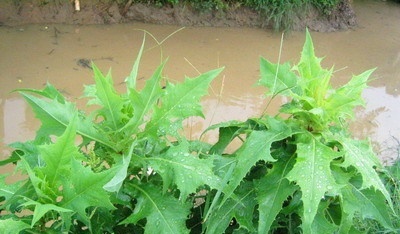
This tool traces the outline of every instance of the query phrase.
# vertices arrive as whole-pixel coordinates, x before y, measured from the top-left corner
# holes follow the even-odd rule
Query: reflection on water
[[[77,98],[82,94],[84,84],[92,83],[92,71],[80,63],[81,59],[93,60],[104,73],[111,67],[117,89],[121,91],[125,90],[123,82],[130,70],[143,38],[143,29],[152,33],[154,37],[161,41],[180,28],[175,26],[142,24],[136,23],[115,25],[25,25],[17,27],[0,27],[0,103],[0,133],[2,158],[7,157],[9,151],[4,145],[15,141],[32,139],[40,123],[33,119],[32,112],[18,95],[8,93],[17,88],[33,88],[40,89],[48,81],[58,88],[72,101],[83,102]],[[284,100],[276,99],[267,109],[263,94],[265,90],[254,86],[259,76],[259,56],[264,57],[276,63],[278,59],[281,35],[270,31],[246,28],[201,28],[191,27],[180,31],[164,42],[161,49],[151,37],[146,37],[146,45],[140,69],[138,84],[140,88],[155,69],[162,59],[169,58],[164,73],[165,77],[173,81],[181,81],[185,75],[194,77],[201,73],[224,65],[223,74],[213,82],[209,96],[202,101],[206,119],[194,118],[187,121],[188,134],[192,139],[200,136],[200,132],[213,124],[234,119],[244,120],[250,117],[260,116],[265,109],[270,115],[275,113]],[[312,33],[317,56],[326,56],[322,64],[328,68],[334,65],[336,71],[333,80],[335,86],[341,85],[348,81],[352,74],[359,74],[366,70],[377,67],[370,83],[371,87],[363,93],[367,103],[365,110],[360,110],[353,128],[356,136],[360,138],[369,137],[376,144],[376,148],[385,160],[398,155],[386,149],[397,149],[400,130],[396,120],[400,115],[400,26],[400,4],[371,0],[355,1],[355,10],[358,16],[359,27],[353,30],[331,33]],[[285,36],[282,52],[282,61],[289,61],[293,64],[297,63],[304,40],[304,32],[292,32]],[[215,141],[215,136],[208,136],[211,141]]]
[[[366,101],[366,108],[357,112],[357,121],[355,122],[353,127],[355,135],[360,138],[365,138],[365,136],[369,136],[373,142],[383,161],[390,161],[396,157],[400,157],[400,125],[398,120],[400,115],[400,100],[398,96],[394,96],[387,93],[387,89],[384,87],[370,87],[363,91],[363,96]]]

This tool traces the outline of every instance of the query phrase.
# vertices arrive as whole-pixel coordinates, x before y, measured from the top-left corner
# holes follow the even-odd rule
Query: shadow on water
[[[143,37],[142,29],[149,31],[160,41],[179,28],[175,26],[136,24],[76,26],[78,25],[27,25],[15,27],[0,27],[0,119],[1,159],[5,158],[11,151],[6,145],[13,142],[32,139],[40,123],[35,119],[31,110],[19,95],[9,92],[17,88],[42,88],[47,81],[59,88],[69,99],[78,101],[83,89],[83,85],[92,83],[92,72],[87,66],[87,61],[93,60],[105,73],[111,66],[113,77],[118,89],[123,89],[122,82],[129,73]],[[182,80],[185,75],[192,77],[217,67],[225,66],[224,72],[213,84],[210,90],[210,94],[203,102],[206,120],[191,119],[187,122],[189,138],[197,138],[202,130],[215,123],[235,119],[243,120],[249,117],[259,116],[265,108],[264,90],[253,86],[259,78],[259,57],[262,56],[277,63],[281,35],[270,31],[246,28],[201,28],[191,27],[180,31],[162,44],[162,58],[160,58],[160,46],[146,51],[142,60],[138,84],[142,85],[163,58],[169,58],[164,75],[170,80]],[[349,80],[352,74],[358,74],[370,68],[377,67],[369,88],[362,94],[366,100],[366,108],[358,111],[356,120],[352,128],[355,136],[359,138],[370,137],[384,162],[398,156],[400,133],[400,126],[397,121],[400,116],[400,5],[387,2],[370,1],[354,1],[359,26],[354,30],[330,33],[312,33],[317,56],[326,56],[322,64],[328,67],[335,66],[334,84],[338,86]],[[292,32],[285,37],[282,53],[282,61],[297,62],[304,42],[304,32]],[[267,111],[273,115],[283,100],[276,100]],[[147,36],[146,49],[152,48],[157,44]],[[208,140],[214,141],[216,137],[211,135]]]

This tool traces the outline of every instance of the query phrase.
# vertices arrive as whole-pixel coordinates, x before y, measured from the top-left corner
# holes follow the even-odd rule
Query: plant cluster
[[[334,90],[330,85],[333,69],[326,70],[320,66],[321,59],[316,57],[308,31],[299,63],[293,67],[289,63],[275,64],[261,57],[259,85],[266,87],[271,98],[281,95],[288,97],[290,101],[281,107],[280,112],[289,118],[267,115],[242,121],[231,121],[210,126],[206,131],[218,129],[219,137],[215,144],[196,140],[188,140],[183,133],[183,121],[192,116],[203,116],[200,100],[207,92],[208,85],[223,69],[216,69],[176,84],[164,79],[162,75],[166,61],[158,67],[140,91],[136,84],[140,59],[143,52],[144,42],[126,82],[126,92],[118,93],[114,88],[111,74],[104,75],[93,63],[95,84],[85,87],[84,96],[94,111],[86,113],[78,108],[49,83],[43,90],[22,89],[18,91],[29,104],[42,124],[34,140],[11,144],[15,149],[8,159],[2,161],[0,165],[15,163],[19,172],[25,174],[26,178],[12,184],[5,183],[6,174],[0,176],[0,233],[172,233],[355,233],[362,230],[360,223],[370,219],[386,231],[399,231],[399,222],[394,222],[399,212],[398,170],[396,181],[384,170],[368,142],[351,138],[345,123],[353,114],[353,108],[363,104],[361,95],[372,69],[354,77],[347,84]],[[235,138],[243,143],[232,153],[227,152],[227,148]]]

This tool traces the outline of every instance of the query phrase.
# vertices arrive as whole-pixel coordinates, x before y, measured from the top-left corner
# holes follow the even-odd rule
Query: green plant
[[[192,116],[203,116],[199,99],[207,93],[208,85],[223,69],[208,71],[196,78],[186,78],[183,83],[173,84],[162,78],[163,61],[140,91],[136,86],[139,62],[143,52],[144,41],[126,83],[126,93],[119,94],[114,88],[111,74],[103,75],[93,63],[95,84],[85,87],[85,97],[95,110],[87,114],[67,100],[56,88],[49,84],[42,90],[23,89],[19,91],[29,104],[42,124],[34,140],[11,144],[16,149],[7,160],[1,161],[0,165],[15,163],[26,178],[13,184],[5,184],[5,174],[0,177],[0,232],[5,233],[58,233],[62,232],[83,233],[264,233],[272,232],[307,233],[352,233],[356,228],[356,218],[375,220],[387,230],[395,230],[389,218],[394,208],[390,196],[377,172],[381,166],[367,142],[355,140],[350,137],[344,124],[355,106],[362,104],[360,94],[372,70],[353,77],[349,83],[335,90],[328,85],[333,71],[321,68],[319,59],[315,57],[311,38],[308,31],[300,62],[292,68],[289,64],[273,64],[262,58],[260,85],[267,87],[271,96],[284,95],[292,100],[281,107],[281,113],[290,114],[289,118],[263,116],[242,122],[234,121],[213,125],[209,129],[219,129],[219,141],[214,144],[186,139],[182,133],[182,121]],[[226,153],[227,147],[236,137],[244,141],[234,153]]]
[[[260,67],[261,77],[259,84],[269,89],[268,95],[273,98],[279,94],[292,100],[281,107],[280,113],[290,116],[283,120],[279,115],[274,117],[266,116],[250,119],[245,122],[231,122],[218,124],[209,129],[219,128],[220,139],[211,149],[211,153],[222,154],[233,139],[237,138],[244,139],[242,145],[233,153],[225,156],[224,162],[218,167],[223,175],[229,174],[227,185],[223,188],[221,197],[215,196],[218,200],[205,224],[209,233],[221,233],[232,219],[236,220],[240,229],[249,232],[266,233],[270,231],[281,233],[354,233],[357,229],[357,218],[374,220],[385,229],[395,231],[390,218],[394,208],[390,196],[377,172],[382,168],[368,142],[352,139],[348,131],[347,120],[353,117],[353,108],[363,104],[361,95],[372,69],[352,78],[347,84],[335,90],[329,85],[334,69],[326,70],[320,66],[321,59],[316,57],[310,36],[308,32],[299,63],[292,67],[289,63],[274,64],[262,58]]]

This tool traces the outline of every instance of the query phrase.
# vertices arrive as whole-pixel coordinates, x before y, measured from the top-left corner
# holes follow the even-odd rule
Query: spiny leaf
[[[393,209],[391,200],[390,195],[383,184],[378,174],[376,173],[375,168],[381,168],[381,165],[378,159],[372,150],[371,145],[366,142],[362,141],[355,140],[350,138],[344,138],[341,142],[345,156],[342,166],[345,167],[353,166],[361,174],[362,178],[362,185],[361,189],[370,188],[376,189],[380,191],[385,197]]]
[[[119,129],[122,125],[122,120],[124,116],[122,110],[123,104],[123,100],[117,93],[113,85],[113,82],[110,73],[105,77],[102,73],[93,62],[92,66],[94,73],[94,77],[96,84],[95,83],[96,93],[96,97],[101,104],[103,108],[97,111],[100,115],[104,117],[104,122],[102,122],[113,130]]]
[[[45,174],[46,180],[51,187],[57,188],[61,184],[56,184],[67,179],[70,174],[71,166],[71,160],[77,159],[83,157],[78,151],[74,144],[76,135],[76,127],[73,127],[74,121],[71,124],[59,138],[58,138],[56,143],[47,145],[43,145],[38,147],[40,156],[44,161],[46,165],[41,170],[42,173]]]
[[[320,79],[321,71],[325,70],[320,65],[322,59],[316,57],[314,52],[314,48],[311,36],[308,30],[306,30],[306,38],[301,55],[300,61],[297,66],[298,72],[299,70],[300,76],[305,80],[303,81],[309,82],[315,79]]]
[[[150,135],[168,135],[177,136],[177,132],[182,126],[182,120],[191,116],[203,116],[202,109],[199,102],[201,97],[206,94],[210,83],[222,70],[224,68],[220,68],[204,73],[197,77],[192,79],[187,77],[184,82],[175,85],[168,83],[166,87],[165,94],[162,99],[162,103],[160,108],[156,108],[152,117],[145,130]]]
[[[254,185],[250,182],[243,182],[238,188],[235,192],[236,193],[230,197],[224,205],[218,208],[218,210],[214,211],[207,220],[206,225],[206,232],[211,234],[216,233],[225,233],[226,228],[227,228],[234,217],[241,227],[249,232],[255,232],[253,221],[253,217],[254,209],[257,203],[255,196],[255,190]]]
[[[289,173],[286,178],[297,183],[300,187],[302,192],[302,198],[304,211],[303,212],[303,229],[305,233],[311,233],[311,226],[317,211],[321,199],[327,191],[332,191],[339,188],[335,181],[335,180],[331,173],[330,166],[331,161],[341,155],[341,154],[332,150],[332,149],[323,144],[317,139],[310,134],[306,136],[297,143],[297,158],[296,163],[293,168]]]
[[[24,92],[20,92],[21,94],[26,100],[30,105],[35,113],[37,118],[41,121],[42,125],[37,133],[37,137],[43,136],[47,137],[51,135],[61,135],[69,124],[74,116],[78,113],[76,108],[73,104],[69,102],[61,103],[55,100],[46,101],[37,97],[28,94]],[[92,140],[98,142],[115,150],[114,144],[107,139],[104,134],[102,134],[98,131],[96,129],[93,123],[89,121],[84,117],[82,115],[78,114],[79,121],[78,122],[77,133],[81,135],[86,139]]]
[[[255,184],[257,199],[259,206],[259,220],[258,233],[268,233],[272,224],[276,218],[277,215],[280,211],[282,209],[283,203],[296,189],[296,187],[288,181],[285,177],[288,172],[292,169],[294,162],[294,157],[286,161],[281,160],[273,164],[273,168],[269,171],[267,175],[259,180],[255,180]]]
[[[283,122],[281,122],[272,118],[268,118],[266,121],[269,129],[264,131],[252,131],[251,133],[243,144],[238,150],[235,154],[236,161],[237,161],[235,170],[234,170],[227,186],[223,190],[225,194],[224,201],[231,196],[233,192],[251,168],[253,166],[260,160],[272,162],[277,161],[271,155],[270,149],[272,143],[289,137],[292,133],[291,129]]]
[[[162,195],[162,191],[150,184],[139,184],[131,183],[126,187],[131,191],[137,191],[138,195],[134,196],[137,200],[133,213],[120,224],[134,223],[135,224],[140,220],[146,218],[146,224],[144,228],[146,234],[151,234],[155,233],[164,234],[189,233],[185,223],[189,213],[190,206],[188,203],[184,203],[175,198],[170,194]]]
[[[159,66],[153,74],[151,78],[147,80],[145,85],[143,89],[139,92],[134,89],[130,89],[129,100],[132,106],[133,112],[133,116],[128,122],[120,131],[127,131],[132,134],[136,132],[141,124],[145,121],[145,117],[152,108],[154,108],[158,100],[162,94],[162,89],[160,85],[160,81],[162,77],[162,72],[165,65],[165,62]]]
[[[353,77],[349,82],[338,89],[327,98],[326,103],[326,108],[329,112],[328,114],[333,117],[336,122],[339,122],[339,119],[352,119],[354,116],[354,108],[358,106],[364,106],[364,101],[361,96],[362,92],[367,86],[367,82],[374,69],[370,70],[366,71],[359,75]]]
[[[69,180],[65,181],[62,192],[62,200],[59,204],[59,206],[76,211],[80,215],[83,222],[88,222],[88,218],[85,211],[87,207],[93,206],[104,207],[110,210],[115,209],[110,201],[110,197],[103,187],[113,176],[115,172],[111,169],[98,173],[92,172],[90,168],[84,166],[79,162],[73,159],[71,167],[71,174]]]
[[[27,206],[35,206],[35,207],[31,224],[31,227],[33,227],[35,223],[39,221],[47,212],[51,211],[55,211],[61,213],[65,212],[69,213],[73,213],[73,211],[62,207],[57,206],[53,204],[42,204],[40,203],[29,199],[29,200],[22,205]]]
[[[273,95],[277,94],[286,95],[290,95],[291,92],[299,94],[300,90],[298,89],[297,84],[298,78],[296,74],[291,71],[291,67],[289,63],[281,64],[274,64],[263,58],[260,58],[260,73],[261,77],[258,83],[259,85],[263,85],[269,89],[267,95]]]
[[[127,87],[128,94],[129,94],[131,90],[135,90],[136,89],[137,73],[138,75],[139,66],[145,43],[145,35],[147,34],[144,34],[144,38],[143,39],[142,44],[139,51],[136,59],[133,66],[130,74],[125,80]]]
[[[343,213],[349,216],[343,216],[344,219],[354,217],[354,214],[358,213],[363,218],[369,218],[377,220],[382,225],[390,230],[393,230],[393,225],[391,222],[390,213],[385,200],[386,199],[381,192],[371,189],[359,189],[349,183],[347,186],[342,189],[342,193]]]
[[[212,170],[213,166],[213,158],[210,157],[205,159],[201,158],[197,155],[191,154],[189,150],[189,143],[186,141],[182,141],[178,145],[170,147],[166,152],[166,153],[159,156],[151,157],[145,159],[148,163],[163,179],[164,192],[168,189],[171,184],[176,184],[181,193],[180,197],[185,200],[188,194],[194,193],[199,186],[206,185],[210,186],[211,188],[215,188],[219,187],[221,182],[220,178],[215,175]]]

